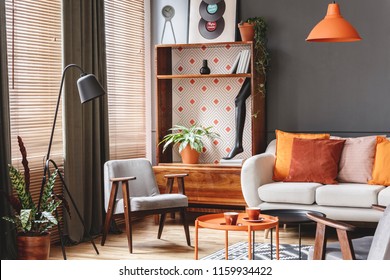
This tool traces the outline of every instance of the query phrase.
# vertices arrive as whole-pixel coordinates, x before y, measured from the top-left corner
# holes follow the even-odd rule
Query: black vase
[[[205,58],[203,61],[203,65],[201,69],[200,70],[200,74],[210,74],[210,72],[211,72],[209,67],[208,66],[208,62]]]

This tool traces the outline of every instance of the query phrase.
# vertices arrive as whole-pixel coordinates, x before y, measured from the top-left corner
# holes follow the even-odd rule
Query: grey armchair
[[[160,194],[151,164],[147,159],[129,159],[127,160],[110,160],[104,164],[104,186],[106,215],[101,243],[104,246],[112,218],[118,215],[124,215],[125,219],[126,229],[129,251],[133,253],[132,244],[132,225],[131,218],[135,216],[143,216],[155,214],[161,214],[157,238],[160,240],[164,225],[166,213],[179,211],[184,228],[188,246],[191,246],[188,224],[186,220],[186,209],[188,206],[188,199],[185,194],[184,179],[188,174],[176,174],[166,175],[167,181],[167,188],[165,194]],[[172,193],[173,182],[176,177],[178,181],[178,189],[179,193]]]
[[[361,238],[353,239],[350,238],[349,233],[355,229],[354,226],[344,223],[321,217],[311,214],[307,214],[308,217],[317,223],[317,227],[314,247],[309,250],[309,259],[318,260],[322,259],[331,260],[339,260],[343,259],[356,260],[390,260],[390,207],[385,207],[377,205],[373,205],[373,208],[384,211],[383,215],[378,223],[374,236],[366,236]],[[334,242],[327,244],[326,227],[331,227],[336,229],[339,242]]]

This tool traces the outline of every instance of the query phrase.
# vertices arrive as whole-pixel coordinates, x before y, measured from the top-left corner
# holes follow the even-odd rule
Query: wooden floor
[[[190,260],[194,259],[194,221],[196,217],[189,217],[191,241],[192,247],[187,246],[183,226],[179,223],[178,219],[174,220],[167,217],[167,219],[161,239],[157,239],[157,234],[158,226],[155,225],[153,217],[149,217],[136,221],[133,225],[133,253],[129,254],[125,232],[118,234],[109,234],[104,247],[100,245],[101,236],[94,239],[100,254],[96,254],[90,242],[87,242],[73,246],[66,247],[66,252],[68,260],[96,260],[125,260],[129,259],[142,260],[169,260],[171,259]],[[199,229],[199,259],[223,248],[224,248],[224,232],[215,230],[203,229]],[[286,229],[280,228],[280,244],[298,244],[298,231],[296,227],[287,227]],[[311,245],[314,243],[315,225],[306,225],[302,227],[302,244]],[[247,236],[246,232],[229,232],[229,244],[247,240]],[[59,260],[63,259],[60,246],[52,246],[50,255],[50,259]],[[265,238],[264,232],[256,232],[256,242],[269,242],[270,240]],[[329,241],[337,240],[335,234],[332,234]]]

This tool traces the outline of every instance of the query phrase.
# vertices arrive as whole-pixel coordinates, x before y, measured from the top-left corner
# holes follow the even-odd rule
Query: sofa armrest
[[[264,153],[262,154],[256,155],[249,158],[245,161],[242,167],[241,174],[241,186],[243,195],[246,202],[248,206],[253,207],[258,206],[262,202],[258,194],[258,190],[261,185],[267,184],[273,182],[272,178],[273,176],[273,171],[275,160],[275,155],[268,153]]]

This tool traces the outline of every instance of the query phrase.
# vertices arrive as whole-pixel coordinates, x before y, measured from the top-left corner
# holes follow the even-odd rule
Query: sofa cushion
[[[366,208],[370,208],[372,204],[378,204],[378,193],[385,187],[377,185],[360,184],[352,183],[341,183],[337,185],[327,185],[319,187],[316,191],[316,195],[315,200],[318,205],[327,206],[361,207]]]
[[[380,191],[378,197],[378,203],[379,205],[388,206],[390,205],[390,187],[386,187],[386,188]]]
[[[328,134],[313,134],[293,133],[289,133],[278,130],[276,130],[276,158],[273,177],[273,181],[283,181],[288,175],[290,167],[292,147],[294,138],[313,139],[329,139],[330,135]]]
[[[367,183],[372,177],[372,173],[374,161],[377,136],[364,136],[366,137],[346,138],[333,138],[340,139],[345,139],[346,141],[342,152],[339,166],[339,170],[338,179],[340,182],[357,183]]]
[[[342,152],[345,140],[314,139],[303,139],[295,138],[293,142],[290,169],[289,174],[284,181],[289,182],[316,182],[324,184],[333,184],[337,183],[336,179],[338,174],[338,169],[340,157]]]
[[[377,140],[376,151],[373,171],[372,176],[372,180],[369,181],[369,185],[370,184],[390,185],[390,171],[389,173],[390,167],[390,140],[383,137],[378,137]]]
[[[313,204],[315,201],[315,193],[317,188],[322,185],[318,183],[294,183],[276,182],[274,183],[266,184],[261,186],[258,190],[259,196],[262,201],[266,202],[304,204]]]

